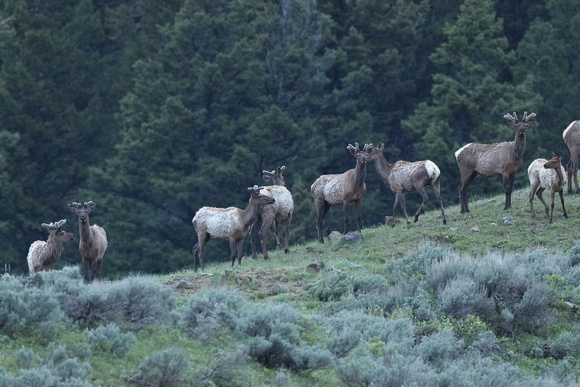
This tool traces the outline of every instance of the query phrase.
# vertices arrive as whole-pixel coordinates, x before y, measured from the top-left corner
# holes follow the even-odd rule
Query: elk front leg
[[[511,208],[511,198],[513,185],[513,181],[515,176],[515,173],[507,175],[503,175],[503,182],[505,193],[505,203],[504,210]]]

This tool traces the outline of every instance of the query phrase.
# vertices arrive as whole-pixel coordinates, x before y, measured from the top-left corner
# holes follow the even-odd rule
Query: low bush
[[[234,322],[235,314],[244,301],[242,297],[237,293],[233,291],[221,289],[217,289],[193,294],[177,312],[179,313],[186,324],[186,329],[189,334],[204,342],[216,338],[220,333],[219,327],[224,325],[231,329],[235,329]]]
[[[183,374],[189,365],[189,363],[184,352],[176,348],[170,348],[165,350],[156,352],[151,355],[146,357],[139,366],[139,372],[128,379],[129,382],[140,386],[149,387],[168,387],[178,385],[182,380]]]
[[[38,340],[47,341],[51,340],[55,335],[57,328],[57,324],[64,321],[65,317],[56,299],[48,293],[36,288],[28,288],[18,279],[10,275],[3,275],[0,279],[0,331],[12,338],[23,335],[36,337]]]
[[[110,353],[116,356],[123,356],[132,349],[136,342],[136,338],[134,334],[130,332],[126,333],[121,333],[119,328],[116,324],[112,323],[111,324],[100,326],[94,329],[87,329],[83,333],[88,342],[93,346],[104,352]]]

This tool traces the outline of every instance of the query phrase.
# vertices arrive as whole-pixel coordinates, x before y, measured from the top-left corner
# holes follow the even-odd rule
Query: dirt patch
[[[280,294],[286,294],[290,296],[301,296],[307,293],[306,285],[313,280],[314,275],[302,267],[285,267],[269,270],[243,271],[227,270],[221,274],[200,273],[192,276],[185,273],[175,273],[165,284],[172,287],[179,296],[186,296],[190,294],[209,289],[227,287],[236,288],[243,294],[250,298],[265,298],[274,297]]]

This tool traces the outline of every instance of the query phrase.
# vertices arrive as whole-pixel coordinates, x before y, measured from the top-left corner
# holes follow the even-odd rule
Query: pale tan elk
[[[89,218],[89,213],[95,209],[96,205],[93,201],[82,203],[74,202],[68,205],[69,209],[78,216],[79,224],[79,249],[81,256],[84,269],[84,277],[86,283],[92,283],[99,271],[101,266],[102,260],[108,246],[108,242],[106,233],[104,229],[96,224],[91,226]]]
[[[526,130],[535,120],[536,114],[532,112],[529,116],[525,111],[521,122],[514,111],[513,115],[507,114],[503,116],[509,126],[513,127],[516,133],[514,141],[489,144],[470,143],[456,151],[455,155],[461,176],[461,181],[459,185],[459,196],[461,207],[461,213],[469,212],[467,196],[467,189],[477,175],[485,177],[502,176],[505,193],[505,210],[511,207],[511,197],[514,177],[521,164],[526,147]]]
[[[54,269],[55,263],[59,260],[64,249],[63,243],[75,239],[75,234],[62,230],[62,226],[66,223],[66,219],[63,219],[57,222],[48,224],[44,223],[41,226],[45,228],[50,232],[47,241],[42,241],[38,240],[32,243],[29,249],[27,258],[30,274],[36,273],[40,271],[49,271]]]
[[[578,172],[580,157],[580,120],[576,120],[569,124],[569,126],[563,131],[563,138],[570,152],[570,159],[566,167],[568,178],[568,193],[572,193],[572,179],[574,182],[576,193],[580,193],[577,176]]]
[[[259,238],[264,259],[269,259],[265,241],[266,234],[273,224],[274,226],[276,241],[276,248],[280,250],[281,246],[279,235],[279,226],[281,222],[286,222],[285,233],[285,241],[284,250],[287,254],[289,250],[289,231],[294,209],[294,204],[292,196],[290,192],[285,186],[285,181],[282,174],[286,166],[282,166],[272,171],[263,170],[263,179],[272,182],[272,186],[265,187],[259,192],[263,195],[269,196],[275,199],[274,203],[261,206],[259,210],[256,222],[252,227],[250,238],[253,258],[257,256],[255,239]]]
[[[230,246],[232,265],[233,268],[237,256],[238,261],[238,265],[241,265],[243,241],[250,228],[255,222],[258,216],[259,207],[268,204],[273,204],[276,200],[259,192],[264,188],[256,185],[247,189],[252,191],[247,208],[243,210],[235,207],[222,208],[208,207],[202,207],[191,220],[197,235],[198,241],[193,247],[194,265],[194,270],[197,271],[198,267],[198,260],[202,270],[204,269],[203,252],[206,243],[211,239],[228,239]]]
[[[564,218],[568,218],[564,203],[563,190],[567,181],[564,168],[561,164],[561,157],[553,155],[552,159],[548,160],[540,158],[533,161],[528,168],[528,174],[531,187],[531,191],[529,197],[531,211],[531,215],[534,219],[536,216],[533,205],[534,193],[544,206],[546,214],[550,214],[549,222],[553,223],[554,196],[558,191],[562,205]],[[541,195],[545,189],[549,189],[551,194],[551,211]]]
[[[359,144],[355,142],[355,146],[349,144],[347,147],[352,156],[356,157],[356,167],[341,174],[332,174],[320,176],[311,186],[311,192],[317,212],[317,221],[316,225],[318,241],[324,243],[322,228],[322,223],[331,206],[338,205],[343,205],[344,221],[344,233],[346,233],[348,222],[348,209],[350,202],[355,204],[357,227],[359,233],[361,229],[361,219],[360,206],[361,200],[366,190],[366,164],[368,152],[373,144],[366,144],[362,150],[359,149]]]
[[[410,221],[406,209],[405,194],[411,192],[418,192],[422,198],[422,203],[414,216],[414,222],[417,222],[421,211],[429,198],[424,187],[431,186],[440,206],[443,223],[446,224],[446,218],[443,205],[440,194],[440,171],[437,165],[429,160],[412,162],[404,161],[398,161],[393,164],[389,164],[386,160],[382,152],[384,148],[384,144],[380,142],[378,147],[374,147],[370,149],[367,157],[367,162],[374,161],[376,169],[381,179],[390,186],[391,190],[395,193],[395,201],[393,207],[393,219],[395,214],[395,209],[399,204],[408,224]]]

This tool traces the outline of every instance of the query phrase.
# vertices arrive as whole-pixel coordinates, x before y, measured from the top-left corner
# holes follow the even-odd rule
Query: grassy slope
[[[178,295],[185,299],[189,293],[212,287],[228,287],[237,289],[249,300],[257,302],[290,302],[303,311],[317,312],[321,302],[310,300],[304,286],[325,274],[307,271],[305,266],[316,261],[323,261],[327,268],[360,266],[377,273],[384,273],[384,262],[402,257],[428,240],[453,249],[458,253],[477,258],[488,251],[505,252],[522,251],[540,246],[550,249],[566,251],[576,239],[580,223],[580,195],[565,195],[569,219],[563,219],[559,200],[555,207],[554,224],[549,224],[540,203],[534,201],[538,219],[531,219],[527,190],[515,191],[512,200],[514,207],[507,211],[503,211],[503,195],[492,198],[477,199],[472,197],[470,201],[471,214],[460,214],[458,205],[446,208],[448,223],[444,226],[432,202],[427,207],[432,210],[422,215],[417,223],[406,225],[401,218],[394,228],[383,226],[362,230],[363,243],[358,245],[346,245],[338,243],[319,244],[314,241],[303,245],[291,245],[289,254],[272,250],[270,261],[247,258],[229,275],[229,263],[206,263],[206,273],[197,273],[187,270],[157,277],[159,281],[175,288]],[[93,370],[92,382],[96,385],[111,386],[122,385],[127,378],[135,373],[144,357],[155,351],[174,346],[184,349],[190,358],[189,377],[192,378],[196,365],[210,363],[214,352],[234,350],[239,344],[233,337],[226,337],[212,348],[186,337],[178,328],[160,329],[153,328],[138,333],[138,344],[121,360],[95,353],[91,359]],[[292,375],[292,385],[341,385],[334,372],[325,370]],[[35,353],[42,354],[43,346],[25,339],[11,342],[0,336],[9,349],[5,350],[0,365],[6,367],[9,372],[17,372],[14,353],[22,346],[33,348]],[[270,381],[276,376],[276,370],[270,370],[249,361],[243,369],[250,385],[261,385]],[[63,332],[57,342],[69,346],[83,339],[80,328],[70,332]],[[279,283],[286,289],[286,293],[268,296],[267,285],[273,282]],[[236,275],[249,274],[254,280],[249,284],[239,284]],[[177,284],[185,278],[189,283],[188,289],[177,289]],[[512,224],[502,223],[504,217],[515,218]],[[408,195],[408,200],[419,200],[417,195]],[[457,227],[457,231],[449,231],[450,227]],[[472,231],[475,226],[480,231]]]

